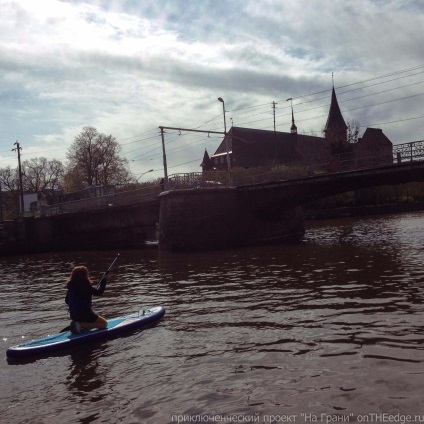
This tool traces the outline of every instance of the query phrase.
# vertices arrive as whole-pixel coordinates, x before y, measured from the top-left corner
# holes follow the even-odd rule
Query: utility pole
[[[276,125],[275,116],[276,102],[274,101],[272,102],[273,114],[274,130],[275,133],[276,131]]]
[[[167,164],[165,148],[164,133],[164,127],[160,126],[162,143],[163,157],[164,176],[164,180],[166,184],[168,181]]]
[[[2,190],[2,186],[0,182],[0,222],[3,222],[3,207]]]
[[[12,151],[17,151],[18,156],[19,176],[20,196],[21,211],[22,217],[24,214],[24,203],[23,192],[22,175],[21,162],[20,153],[21,149],[20,145],[18,141],[17,141],[13,144],[17,146],[14,150],[13,148]]]

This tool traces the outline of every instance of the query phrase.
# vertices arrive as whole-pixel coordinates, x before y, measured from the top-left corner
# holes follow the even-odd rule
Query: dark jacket
[[[97,315],[92,310],[92,296],[101,296],[105,291],[107,280],[105,275],[97,286],[91,285],[88,280],[76,281],[69,281],[67,293],[64,301],[68,304],[71,319],[75,321],[88,322],[92,322],[97,319]]]

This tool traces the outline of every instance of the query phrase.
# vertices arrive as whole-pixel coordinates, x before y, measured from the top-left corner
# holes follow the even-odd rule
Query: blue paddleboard
[[[26,342],[9,348],[6,353],[8,358],[22,358],[56,351],[60,349],[66,349],[81,344],[111,338],[116,336],[126,331],[147,325],[160,319],[165,313],[165,309],[161,306],[144,309],[126,316],[108,320],[108,327],[105,329],[96,329],[84,330],[78,334],[73,334],[69,331]]]

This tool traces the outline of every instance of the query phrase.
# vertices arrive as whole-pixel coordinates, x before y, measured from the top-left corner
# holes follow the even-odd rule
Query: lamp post
[[[136,180],[137,183],[138,181],[143,175],[154,171],[155,170],[151,169],[141,174]]]
[[[224,122],[224,132],[226,135],[226,117],[225,104],[224,100],[220,97],[219,96],[218,101],[222,102],[223,106],[223,110]]]
[[[226,128],[226,117],[225,104],[224,100],[220,97],[217,99],[223,104],[223,108],[224,126],[224,136],[227,154],[227,170],[230,171],[231,167],[229,151],[228,144],[228,140]]]

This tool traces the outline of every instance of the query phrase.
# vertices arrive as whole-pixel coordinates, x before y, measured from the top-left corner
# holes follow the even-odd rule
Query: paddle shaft
[[[106,272],[107,273],[109,272],[119,257],[121,255],[118,253],[116,257],[111,264]]]
[[[97,286],[97,288],[99,287],[100,283],[105,275],[109,273],[109,272],[112,268],[119,257],[121,255],[118,253],[117,255],[105,273],[104,273]]]

